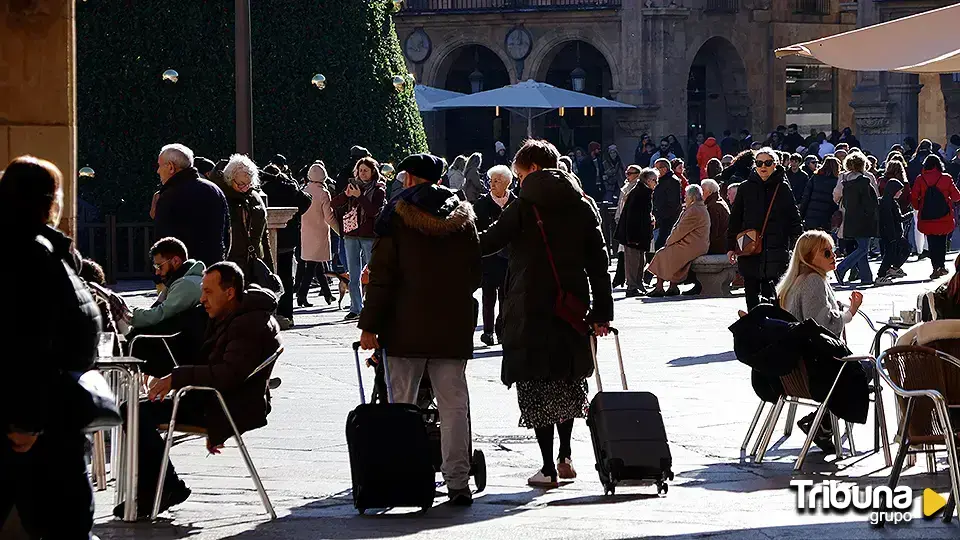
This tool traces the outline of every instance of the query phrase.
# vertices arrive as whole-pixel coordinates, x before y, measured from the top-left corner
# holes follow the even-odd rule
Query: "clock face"
[[[517,61],[523,60],[530,54],[532,46],[532,38],[528,31],[520,26],[511,30],[506,37],[505,44],[508,55],[513,59]]]
[[[431,55],[432,44],[430,38],[423,29],[417,29],[406,38],[404,46],[405,53],[408,59],[415,63],[422,63]]]

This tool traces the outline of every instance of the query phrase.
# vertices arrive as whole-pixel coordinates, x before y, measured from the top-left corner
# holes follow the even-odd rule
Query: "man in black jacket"
[[[159,155],[157,172],[163,184],[158,194],[155,212],[156,238],[175,237],[183,242],[193,257],[208,266],[223,260],[230,238],[230,219],[228,205],[223,191],[213,183],[201,177],[193,165],[194,156],[192,150],[181,144],[172,144],[163,147]]]
[[[806,185],[809,180],[809,177],[806,172],[802,170],[801,165],[803,158],[799,153],[794,153],[790,155],[789,166],[787,170],[787,176],[796,202],[799,206],[805,192]]]
[[[668,237],[682,210],[683,196],[683,190],[680,182],[673,174],[670,168],[670,162],[665,159],[659,159],[654,163],[660,177],[653,195],[653,213],[656,223],[656,231],[655,250],[658,250],[664,246]]]
[[[441,159],[426,153],[406,157],[398,166],[398,171],[406,172],[405,189],[381,212],[376,227],[377,237],[369,266],[370,278],[359,322],[361,347],[368,350],[385,347],[389,350],[388,369],[395,402],[415,404],[424,370],[429,374],[443,421],[441,425],[442,471],[451,501],[457,505],[472,505],[472,495],[468,485],[470,465],[469,397],[465,372],[467,360],[473,356],[473,336],[476,319],[473,293],[481,284],[480,246],[472,206],[460,199],[455,191],[437,184],[444,172]]]
[[[284,292],[279,301],[278,314],[278,321],[284,330],[293,326],[293,313],[294,285],[293,281],[294,255],[300,243],[300,227],[302,214],[308,210],[312,201],[311,197],[299,189],[296,183],[275,165],[271,163],[261,173],[262,184],[261,189],[267,196],[269,205],[275,207],[285,207],[298,208],[297,212],[284,228],[278,231],[277,242],[277,259],[276,264],[277,272],[283,284]]]
[[[140,401],[139,438],[139,477],[137,489],[137,517],[142,520],[151,514],[165,443],[156,428],[160,424],[170,423],[173,410],[172,400],[167,398],[169,393],[188,386],[202,386],[215,388],[221,393],[238,431],[243,433],[266,425],[269,411],[269,394],[266,386],[273,366],[267,366],[254,376],[254,371],[281,347],[279,328],[272,315],[277,306],[274,294],[253,284],[246,288],[243,272],[234,262],[220,262],[207,269],[203,276],[201,301],[210,319],[203,344],[193,361],[177,366],[170,375],[151,380],[147,401]],[[178,424],[207,428],[206,446],[210,453],[217,454],[226,440],[234,436],[233,427],[224,414],[216,397],[208,393],[193,392],[181,398],[177,419]],[[192,492],[177,475],[172,464],[168,462],[160,502],[161,512],[186,500]],[[123,516],[125,502],[114,508],[114,516]]]

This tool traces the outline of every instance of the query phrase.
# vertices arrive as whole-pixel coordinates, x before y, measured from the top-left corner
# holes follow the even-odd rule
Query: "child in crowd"
[[[904,186],[900,180],[893,178],[887,181],[884,187],[884,192],[879,205],[879,225],[881,241],[884,247],[882,262],[878,273],[879,279],[875,282],[879,285],[892,283],[893,279],[902,277],[906,275],[900,268],[910,255],[910,245],[905,237],[903,224],[905,219],[912,219],[912,211],[903,212],[899,205],[898,200],[902,193]]]

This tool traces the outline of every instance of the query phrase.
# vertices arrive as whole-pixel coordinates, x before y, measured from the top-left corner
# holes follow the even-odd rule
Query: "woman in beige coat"
[[[689,185],[686,190],[685,202],[686,206],[681,216],[673,228],[665,246],[658,251],[648,267],[648,271],[657,277],[656,289],[649,294],[650,297],[675,296],[680,294],[678,284],[686,280],[692,261],[708,252],[710,241],[710,216],[704,203],[702,188],[697,185]],[[670,288],[664,292],[664,281],[670,281]]]
[[[302,273],[297,297],[299,306],[308,308],[312,305],[307,300],[307,295],[314,276],[318,278],[323,296],[329,306],[334,299],[324,274],[326,263],[331,260],[330,230],[332,229],[339,235],[339,225],[331,206],[331,197],[325,185],[327,178],[327,171],[322,163],[315,163],[308,169],[308,181],[304,189],[312,198],[311,207],[302,215],[301,236],[301,257],[305,264],[305,271]]]

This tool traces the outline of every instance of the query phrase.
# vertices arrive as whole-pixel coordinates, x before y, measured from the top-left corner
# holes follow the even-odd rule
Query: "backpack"
[[[936,220],[944,217],[948,215],[950,211],[949,206],[942,192],[936,186],[936,182],[932,185],[926,184],[926,180],[922,179],[926,186],[920,214],[920,219],[925,220]]]

